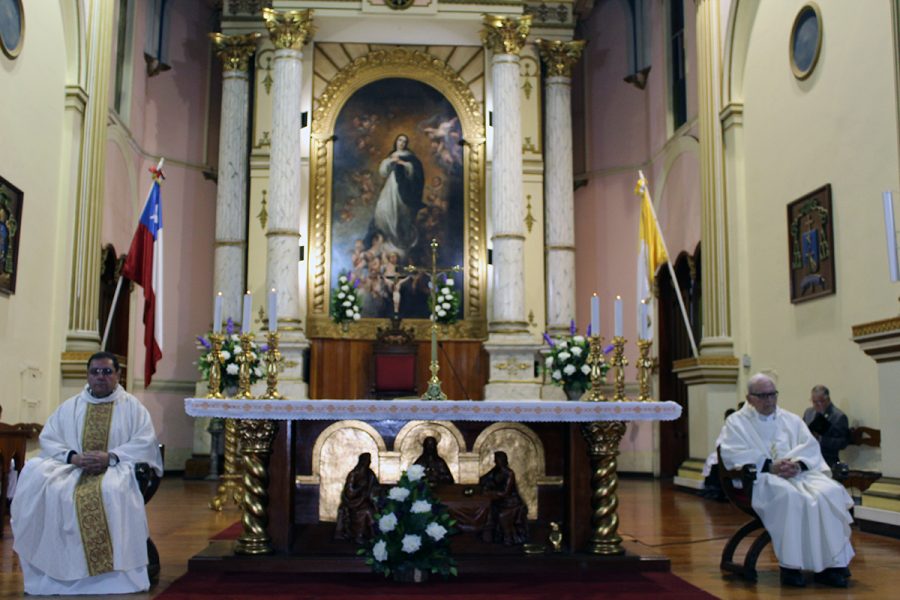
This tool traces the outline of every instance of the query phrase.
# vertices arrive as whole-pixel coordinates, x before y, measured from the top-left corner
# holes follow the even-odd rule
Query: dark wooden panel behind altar
[[[316,338],[311,340],[309,393],[311,399],[362,399],[370,397],[371,379],[372,341]],[[442,388],[449,398],[457,400],[483,400],[483,391],[488,378],[488,357],[480,341],[440,341],[438,352]],[[417,369],[417,380],[419,395],[425,392],[430,374],[430,342],[419,342]]]

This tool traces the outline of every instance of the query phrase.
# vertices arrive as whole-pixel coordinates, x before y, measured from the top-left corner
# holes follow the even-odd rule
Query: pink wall
[[[668,103],[667,38],[667,3],[650,2],[651,69],[645,89],[641,90],[623,81],[628,66],[626,29],[627,23],[623,3],[608,1],[597,4],[585,26],[585,35],[589,42],[585,52],[584,86],[588,93],[585,122],[575,121],[574,128],[586,127],[588,184],[576,191],[576,275],[580,296],[577,300],[577,322],[584,325],[589,318],[589,298],[593,291],[601,297],[601,331],[608,338],[613,328],[612,302],[617,294],[623,297],[625,337],[633,342],[636,337],[636,272],[639,201],[633,192],[639,169],[644,169],[658,211],[664,237],[674,257],[683,249],[693,252],[700,235],[699,167],[696,140],[692,137],[675,145],[667,120]],[[693,4],[686,1],[686,48],[688,83],[688,123],[696,117],[696,59]],[[663,190],[656,188],[664,173],[667,155],[673,157]],[[629,346],[629,361],[633,364],[637,349],[632,342]],[[691,136],[691,126],[679,134]]]
[[[208,330],[211,306],[216,185],[203,177],[203,168],[213,161],[207,155],[207,138],[210,86],[221,86],[220,79],[210,80],[210,41],[199,33],[209,31],[211,12],[207,2],[196,0],[191,2],[170,3],[169,62],[172,69],[148,78],[143,56],[147,3],[138,2],[135,6],[133,79],[130,120],[127,124],[137,146],[152,157],[144,157],[134,150],[124,157],[117,144],[108,144],[103,233],[103,243],[113,242],[120,253],[126,252],[143,206],[150,181],[148,169],[156,164],[155,155],[167,158],[162,192],[164,235],[164,338],[163,357],[154,376],[154,382],[182,383],[197,380],[195,336]],[[149,409],[161,441],[175,448],[192,447],[193,421],[183,413],[182,391],[144,391],[141,386],[144,363],[142,301],[133,316],[136,324],[131,344],[130,366],[137,383],[133,390]],[[125,161],[130,161],[137,174],[137,198],[133,198],[135,184],[130,180]],[[136,286],[134,295],[142,299],[142,290]]]

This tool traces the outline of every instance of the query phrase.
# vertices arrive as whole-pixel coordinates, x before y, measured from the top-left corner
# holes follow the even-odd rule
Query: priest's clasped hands
[[[82,469],[89,474],[93,475],[103,473],[110,464],[110,457],[109,453],[102,451],[88,451],[81,454],[73,454],[70,460],[70,463]]]
[[[770,469],[771,473],[786,479],[789,479],[799,474],[802,470],[799,463],[786,459],[779,459],[772,462]]]

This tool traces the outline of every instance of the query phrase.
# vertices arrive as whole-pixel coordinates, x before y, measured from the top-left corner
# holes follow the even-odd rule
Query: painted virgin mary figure
[[[397,253],[400,258],[406,257],[410,248],[416,245],[418,238],[418,232],[415,225],[418,211],[425,206],[422,201],[424,185],[424,174],[422,163],[408,147],[409,139],[407,135],[401,134],[395,139],[392,151],[380,164],[379,172],[386,180],[376,203],[373,220],[373,230],[370,235],[379,232],[383,235],[385,251]]]

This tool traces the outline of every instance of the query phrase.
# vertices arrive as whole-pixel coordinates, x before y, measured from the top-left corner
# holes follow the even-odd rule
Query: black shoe
[[[806,583],[805,579],[801,571],[797,569],[792,569],[781,567],[781,584],[786,586],[797,587],[805,587]]]
[[[843,588],[849,587],[848,586],[847,576],[844,574],[845,568],[830,568],[814,574],[814,582],[832,587]]]

